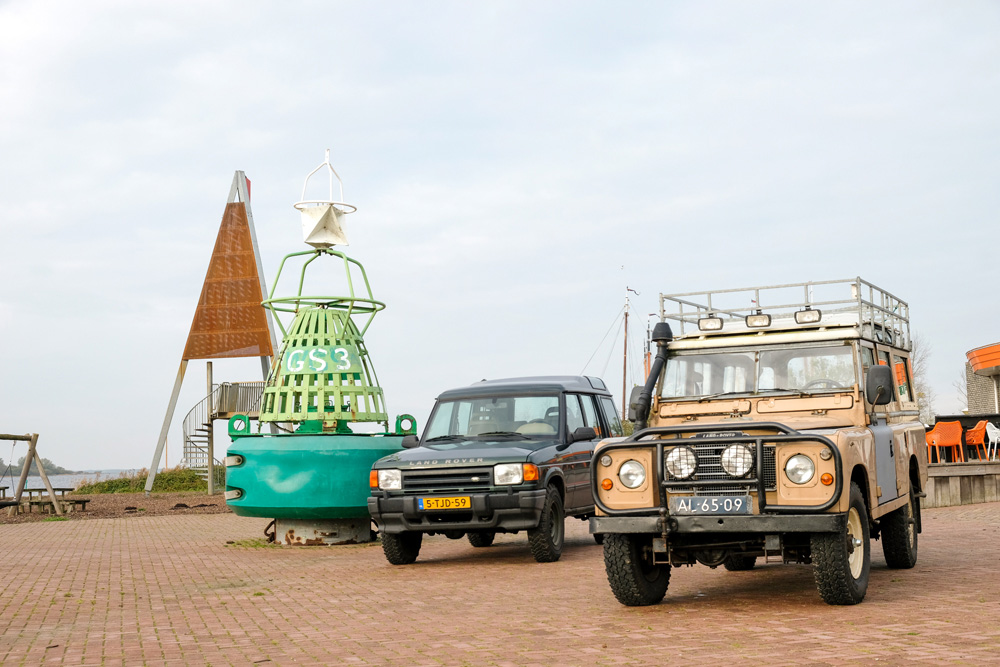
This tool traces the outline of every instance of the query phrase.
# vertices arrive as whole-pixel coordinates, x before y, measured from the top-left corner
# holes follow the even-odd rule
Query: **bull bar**
[[[643,429],[622,441],[608,445],[595,452],[591,464],[591,483],[595,506],[607,516],[631,516],[647,514],[659,514],[667,509],[666,489],[689,487],[694,483],[700,486],[747,486],[748,491],[754,487],[757,492],[759,514],[766,512],[777,514],[810,513],[824,512],[839,501],[843,490],[843,478],[842,459],[839,450],[829,438],[815,434],[802,433],[777,422],[751,422],[739,425],[725,424],[655,427]],[[743,428],[762,429],[773,429],[777,433],[762,435],[722,435],[712,438],[712,442],[719,445],[736,444],[754,444],[756,477],[698,480],[669,481],[665,479],[664,449],[686,443],[694,438],[659,439],[645,444],[656,445],[655,467],[660,480],[658,491],[659,507],[643,508],[613,509],[606,506],[600,498],[597,465],[599,458],[609,451],[632,448],[644,438],[666,434],[727,432]],[[766,492],[762,461],[765,441],[776,445],[806,441],[817,442],[827,445],[833,454],[836,470],[834,494],[826,503],[814,506],[790,505],[767,505]]]

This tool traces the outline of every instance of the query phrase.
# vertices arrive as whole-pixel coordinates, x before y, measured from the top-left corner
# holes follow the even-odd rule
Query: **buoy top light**
[[[357,210],[355,206],[344,202],[342,181],[330,162],[330,149],[325,151],[325,160],[307,175],[304,182],[301,200],[293,205],[301,214],[303,238],[306,243],[317,248],[328,248],[335,245],[349,245],[343,224],[342,217]],[[325,167],[328,171],[329,185],[329,194],[327,199],[305,199],[310,178]],[[339,186],[339,200],[334,200],[334,177],[337,181]]]

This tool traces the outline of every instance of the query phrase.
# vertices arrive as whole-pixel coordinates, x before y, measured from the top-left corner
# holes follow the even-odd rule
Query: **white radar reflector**
[[[354,206],[343,202],[343,187],[341,179],[330,163],[330,150],[326,149],[325,161],[308,174],[303,187],[302,200],[293,205],[300,212],[304,242],[317,248],[328,248],[335,245],[349,245],[342,217],[357,210]],[[324,167],[328,169],[329,183],[329,195],[327,199],[305,199],[310,178]],[[335,201],[333,187],[334,177],[338,181],[340,198]]]
[[[300,208],[303,238],[306,243],[318,248],[325,248],[337,245],[347,246],[349,244],[342,221],[344,213],[331,203]]]

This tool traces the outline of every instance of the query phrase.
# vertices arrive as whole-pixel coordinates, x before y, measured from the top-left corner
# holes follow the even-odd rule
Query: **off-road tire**
[[[723,563],[724,568],[729,571],[749,571],[755,567],[757,556],[738,554],[730,554]]]
[[[391,534],[383,533],[381,537],[384,554],[389,563],[395,565],[402,565],[414,563],[417,558],[420,550],[422,539],[422,532],[404,532],[397,534]]]
[[[918,533],[917,518],[914,514],[914,507],[919,513],[919,501],[915,496],[911,485],[908,504],[891,512],[880,520],[882,549],[888,567],[896,569],[908,569],[914,567],[917,561],[918,553]]]
[[[850,505],[844,529],[837,533],[816,533],[811,536],[811,555],[817,587],[824,601],[832,605],[852,605],[860,603],[866,595],[870,573],[870,539],[868,515],[862,494],[857,484],[852,482],[850,488]],[[855,544],[853,540],[860,540],[860,544]]]
[[[538,563],[555,562],[560,558],[565,536],[565,519],[562,500],[558,491],[550,486],[547,491],[541,517],[537,527],[528,531],[529,543],[534,558]]]
[[[612,591],[619,602],[627,606],[645,606],[659,603],[664,597],[669,585],[671,566],[667,564],[652,565],[652,536],[619,534],[606,534],[603,545],[606,573]]]
[[[471,545],[478,548],[491,546],[494,542],[496,534],[495,531],[481,531],[477,532],[471,532],[467,533],[468,540]]]

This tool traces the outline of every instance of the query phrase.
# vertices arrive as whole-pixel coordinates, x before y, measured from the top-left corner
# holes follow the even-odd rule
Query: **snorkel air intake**
[[[672,331],[668,323],[660,322],[654,326],[651,339],[657,346],[657,353],[652,363],[646,383],[640,393],[636,402],[636,416],[634,432],[647,428],[649,412],[652,400],[652,395],[666,359],[668,351],[667,346],[669,342],[673,340]]]

